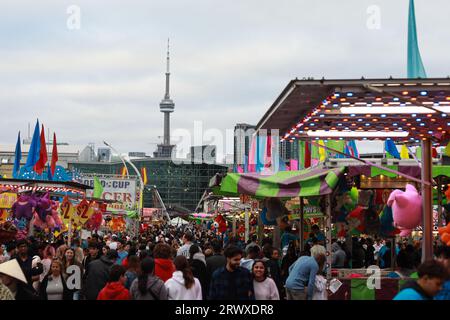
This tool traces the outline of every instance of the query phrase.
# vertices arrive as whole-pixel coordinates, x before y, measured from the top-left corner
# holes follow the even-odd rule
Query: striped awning
[[[217,188],[213,188],[215,193],[230,196],[236,196],[243,194],[264,198],[265,197],[291,198],[300,196],[305,197],[317,196],[330,194],[337,185],[340,177],[343,174],[345,167],[331,169],[321,168],[311,168],[299,171],[281,171],[270,175],[259,173],[228,173],[220,182],[218,178],[214,180],[218,182]]]

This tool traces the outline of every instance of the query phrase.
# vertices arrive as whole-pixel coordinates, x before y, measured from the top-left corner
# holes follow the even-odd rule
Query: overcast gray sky
[[[171,38],[172,97],[176,105],[172,120],[172,129],[181,128],[192,130],[194,121],[203,121],[203,128],[231,129],[238,122],[256,123],[291,79],[311,76],[317,78],[406,77],[406,65],[408,0],[319,0],[256,0],[222,1],[211,0],[85,1],[15,0],[2,3],[0,14],[0,101],[2,113],[0,120],[0,144],[14,144],[19,130],[25,135],[29,121],[33,126],[37,118],[58,135],[58,140],[82,145],[92,142],[99,146],[104,139],[121,151],[153,151],[162,133],[163,116],[159,111],[159,103],[164,93],[166,38]],[[442,77],[450,74],[450,32],[448,26],[449,0],[416,0],[416,12],[422,57],[429,77]],[[70,30],[67,26],[67,7],[77,5],[81,10],[80,30]],[[368,8],[372,5],[380,6],[381,29],[367,28]]]

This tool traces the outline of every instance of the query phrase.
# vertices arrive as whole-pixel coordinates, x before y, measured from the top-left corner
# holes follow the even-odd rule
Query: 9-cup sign
[[[107,210],[110,211],[124,210],[128,208],[133,208],[135,204],[136,200],[136,180],[130,179],[99,178],[101,185],[102,183],[103,191],[101,198],[107,200],[112,200],[120,203],[116,203],[108,204]],[[88,177],[84,177],[81,183],[94,187],[94,178]],[[88,198],[93,196],[93,190],[87,190],[86,194]]]

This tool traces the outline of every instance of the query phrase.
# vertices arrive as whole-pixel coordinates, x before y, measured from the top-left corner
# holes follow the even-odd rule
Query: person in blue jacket
[[[408,282],[394,298],[393,300],[432,300],[438,293],[441,289],[444,282],[447,276],[447,271],[445,267],[441,262],[434,260],[430,260],[425,262],[418,267],[418,273],[419,279],[416,281]]]
[[[445,282],[442,287],[441,291],[434,297],[434,300],[450,300],[450,247],[448,246],[444,246],[440,247],[436,255],[437,255],[437,260],[444,264],[448,272],[446,281]]]

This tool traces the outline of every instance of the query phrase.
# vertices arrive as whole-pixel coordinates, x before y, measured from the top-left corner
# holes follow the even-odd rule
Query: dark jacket
[[[281,276],[281,269],[279,265],[277,260],[271,259],[270,259],[265,262],[266,267],[268,270],[269,275],[274,281],[278,289],[280,296],[281,296],[284,290],[283,289],[283,282]]]
[[[200,282],[202,289],[202,296],[205,300],[208,295],[208,291],[209,279],[207,275],[207,271],[206,266],[202,261],[194,259],[190,259],[189,262],[194,277],[197,278]]]
[[[206,258],[206,265],[208,277],[208,279],[211,279],[213,272],[222,267],[225,267],[226,263],[226,259],[223,255],[219,254],[215,254],[211,256]]]
[[[240,267],[232,272],[229,272],[225,267],[217,269],[213,274],[209,292],[209,300],[253,300],[255,299],[254,295],[253,280],[250,273],[247,269]]]
[[[147,279],[147,290],[145,294],[142,294],[139,289],[139,279],[135,279],[131,285],[130,290],[130,295],[132,300],[168,300],[168,293],[163,281],[159,278],[155,276],[149,276]]]
[[[103,255],[100,259],[92,261],[89,265],[89,273],[86,279],[82,292],[84,296],[87,300],[96,300],[99,293],[106,285],[108,281],[109,277],[109,272],[113,264],[113,262]]]
[[[47,293],[48,292],[46,292],[49,279],[49,275],[46,275],[43,279],[41,285],[40,283],[39,292],[40,296],[42,300],[48,300]],[[60,274],[62,285],[63,283],[63,300],[73,300],[73,292],[69,290],[63,276],[61,275]]]

